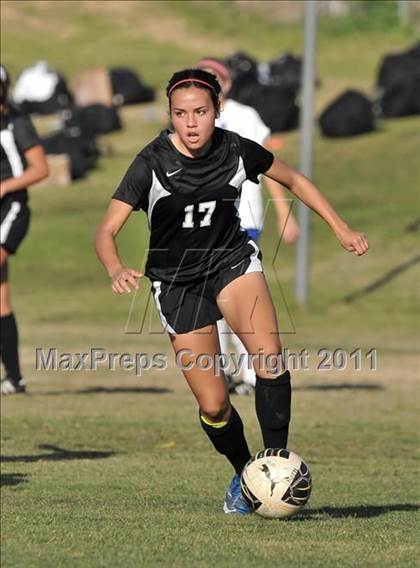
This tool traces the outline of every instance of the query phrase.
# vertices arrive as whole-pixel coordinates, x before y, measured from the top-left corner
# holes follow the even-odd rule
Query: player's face
[[[215,126],[216,111],[213,104],[210,94],[207,90],[194,87],[176,89],[171,97],[171,119],[175,132],[173,140],[180,151],[193,157],[199,156],[205,153],[209,148],[211,144],[211,139]]]

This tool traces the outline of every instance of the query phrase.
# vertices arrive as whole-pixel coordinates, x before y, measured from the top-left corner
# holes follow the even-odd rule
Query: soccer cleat
[[[1,394],[5,395],[21,393],[26,393],[26,387],[25,383],[22,379],[16,382],[9,378],[6,378],[0,382],[0,390]]]
[[[235,388],[234,393],[240,395],[246,395],[244,396],[250,395],[255,393],[255,388],[254,386],[243,381],[238,384],[237,384]]]
[[[237,473],[233,478],[228,489],[226,493],[225,498],[223,509],[226,514],[233,514],[246,515],[252,513],[252,509],[247,503],[242,495],[241,490],[240,476]]]

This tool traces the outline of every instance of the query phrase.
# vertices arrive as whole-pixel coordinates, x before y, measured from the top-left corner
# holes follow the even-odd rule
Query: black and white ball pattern
[[[286,449],[270,448],[259,452],[246,464],[241,476],[241,489],[245,499],[260,516],[271,518],[283,518],[296,514],[307,502],[311,493],[312,482],[309,467],[297,454]]]

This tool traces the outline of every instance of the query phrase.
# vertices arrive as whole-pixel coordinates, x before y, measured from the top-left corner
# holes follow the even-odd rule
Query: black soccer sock
[[[257,416],[259,421],[265,448],[287,448],[287,443],[290,418],[291,394],[290,373],[287,371],[274,379],[264,379],[257,376],[256,380],[255,397],[255,403]]]
[[[241,473],[245,465],[251,457],[244,434],[243,424],[241,419],[235,408],[232,405],[232,412],[228,421],[225,425],[217,427],[210,425],[208,420],[203,418],[200,412],[200,422],[205,432],[206,432],[217,451],[228,458],[235,470],[237,474]]]
[[[13,313],[9,314],[9,315],[0,317],[1,345],[0,351],[2,360],[8,377],[14,382],[17,383],[21,378],[18,351],[18,332],[15,318]]]

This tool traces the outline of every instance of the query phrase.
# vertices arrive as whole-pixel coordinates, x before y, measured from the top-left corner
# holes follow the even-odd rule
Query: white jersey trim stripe
[[[165,330],[172,334],[176,334],[175,330],[170,326],[165,317],[162,311],[160,302],[159,298],[161,294],[161,281],[154,281],[153,286],[155,290],[155,292],[154,296],[156,304],[160,317],[163,326]]]
[[[4,244],[6,241],[13,223],[15,220],[21,209],[21,203],[17,201],[13,201],[9,210],[0,226],[0,244]]]
[[[263,272],[263,270],[261,262],[259,258],[258,259],[259,249],[253,240],[249,240],[248,243],[249,244],[254,248],[254,252],[251,255],[250,260],[251,258],[250,263],[245,273],[246,274],[254,272]]]
[[[158,200],[162,198],[170,195],[170,192],[165,189],[160,182],[157,177],[154,170],[152,172],[152,183],[151,188],[149,194],[149,199],[148,212],[147,212],[149,227],[151,226],[151,221],[153,210]]]
[[[228,183],[232,186],[238,189],[241,188],[241,187],[243,183],[246,179],[246,173],[242,157],[240,156],[239,158],[238,167],[236,172],[232,178]]]
[[[6,154],[8,160],[10,164],[13,175],[13,177],[20,177],[24,170],[23,163],[16,144],[12,130],[14,125],[11,125],[6,129],[1,130],[0,138],[1,144]]]

